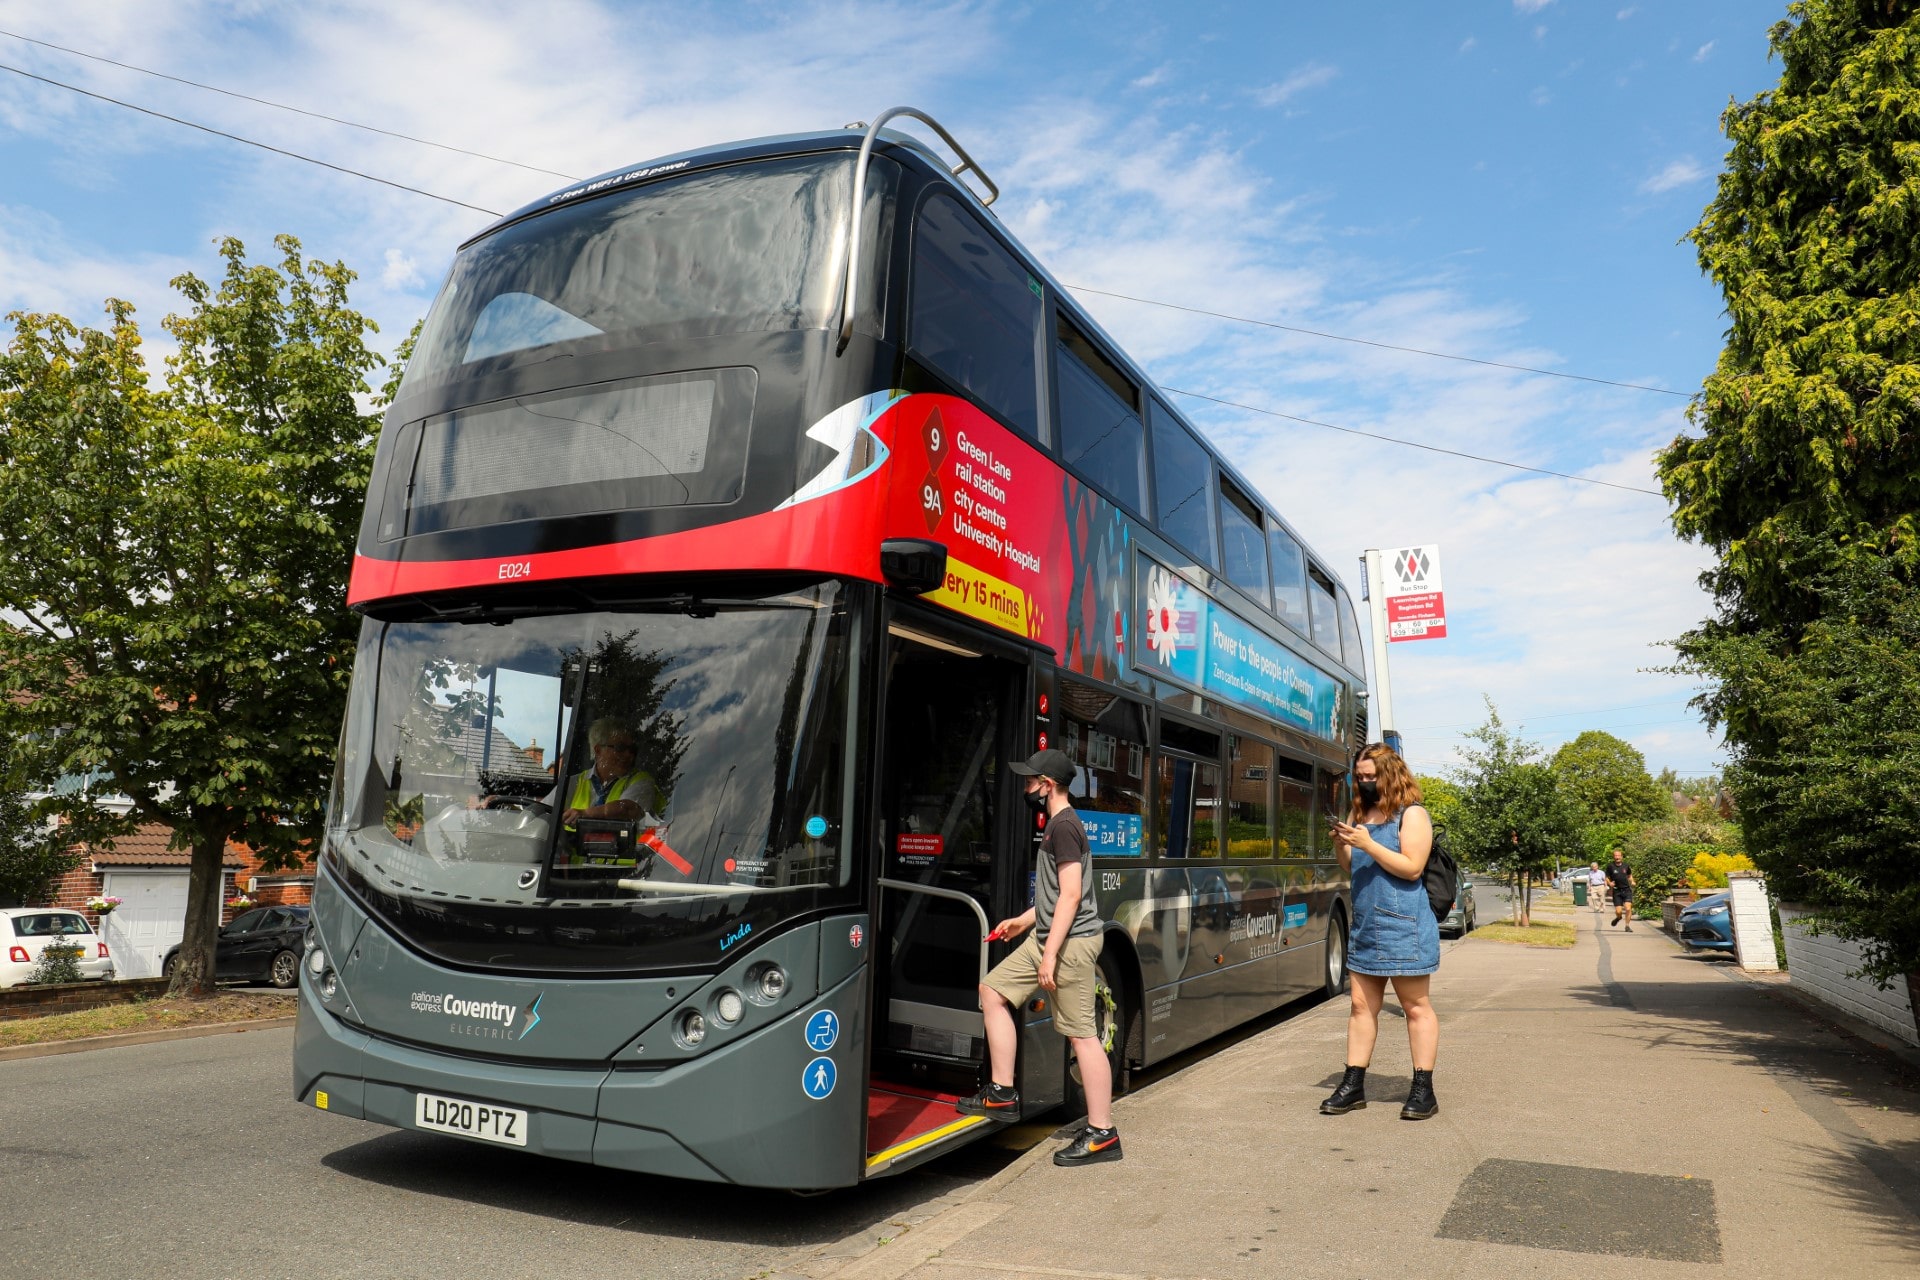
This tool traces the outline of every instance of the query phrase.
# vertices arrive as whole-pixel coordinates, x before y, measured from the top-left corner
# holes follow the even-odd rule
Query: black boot
[[[1439,1107],[1433,1088],[1433,1071],[1415,1069],[1413,1073],[1412,1085],[1406,1102],[1401,1112],[1401,1118],[1405,1120],[1423,1120],[1437,1114]]]
[[[1367,1068],[1348,1065],[1340,1084],[1330,1096],[1321,1103],[1320,1110],[1322,1114],[1337,1115],[1364,1108],[1366,1104],[1364,1093],[1365,1076]]]

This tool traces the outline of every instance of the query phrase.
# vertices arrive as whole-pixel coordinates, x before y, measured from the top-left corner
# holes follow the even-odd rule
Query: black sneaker
[[[1609,923],[1609,927],[1613,927],[1620,924],[1620,918],[1616,915]]]
[[[962,1114],[984,1116],[1002,1123],[1010,1123],[1018,1119],[1020,1098],[1017,1090],[1011,1087],[989,1084],[970,1097],[961,1099],[953,1105]]]
[[[1056,1165],[1069,1167],[1122,1160],[1123,1153],[1117,1129],[1111,1128],[1100,1130],[1088,1126],[1069,1144],[1054,1154],[1053,1161]]]

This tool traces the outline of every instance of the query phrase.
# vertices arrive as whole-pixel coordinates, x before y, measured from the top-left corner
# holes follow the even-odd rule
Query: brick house
[[[57,882],[48,900],[33,904],[74,909],[88,916],[107,942],[116,961],[117,976],[124,978],[157,976],[163,954],[182,939],[191,854],[188,850],[169,850],[170,829],[163,824],[145,823],[107,849],[82,846],[80,861]],[[314,878],[310,869],[269,873],[261,868],[260,860],[244,846],[229,843],[223,861],[222,924],[247,907],[230,905],[243,894],[254,906],[310,903]],[[85,909],[89,897],[119,896],[123,904],[104,919]]]

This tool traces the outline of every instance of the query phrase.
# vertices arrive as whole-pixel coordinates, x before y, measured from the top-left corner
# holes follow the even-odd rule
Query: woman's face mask
[[[1362,778],[1357,780],[1356,787],[1359,795],[1363,802],[1370,806],[1377,804],[1380,797],[1378,782],[1376,778]]]

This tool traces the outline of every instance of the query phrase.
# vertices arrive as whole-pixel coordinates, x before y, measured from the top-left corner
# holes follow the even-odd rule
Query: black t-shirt
[[[1632,874],[1630,865],[1623,862],[1608,865],[1606,869],[1606,875],[1614,890],[1619,891],[1627,891],[1631,886],[1631,878]]]

